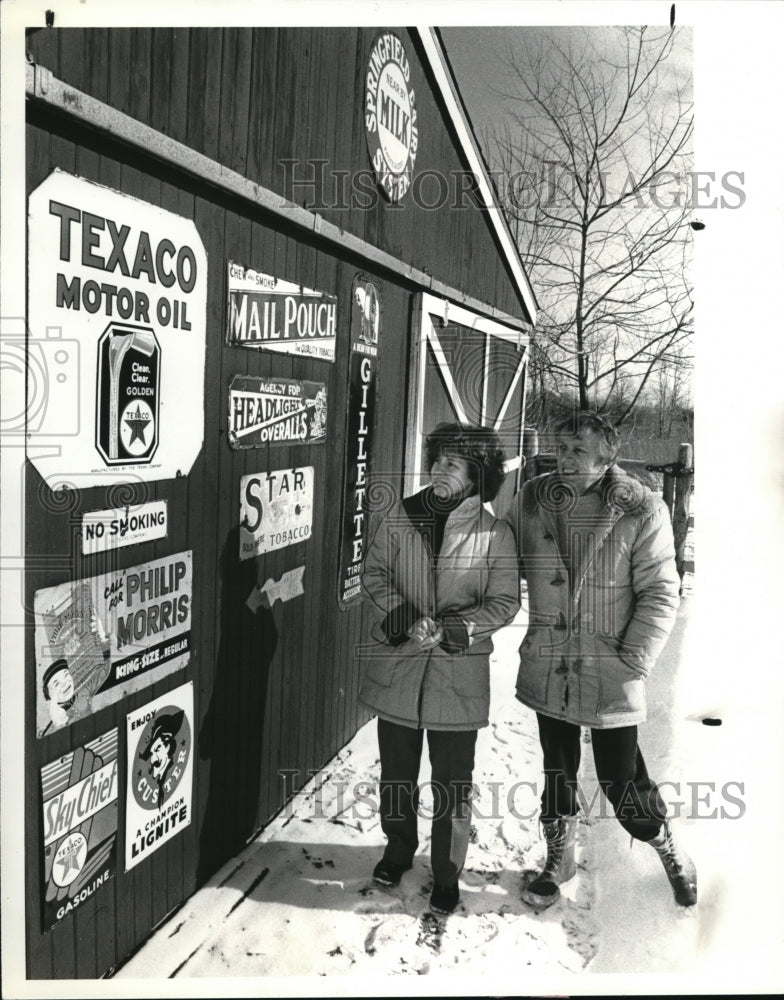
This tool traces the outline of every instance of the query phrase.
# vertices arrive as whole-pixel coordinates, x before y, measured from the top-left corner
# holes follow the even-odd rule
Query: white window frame
[[[524,330],[515,328],[450,301],[427,293],[420,293],[415,304],[412,319],[412,362],[410,368],[409,397],[411,404],[407,428],[404,475],[407,493],[424,487],[426,471],[423,467],[422,443],[429,429],[424,428],[424,396],[422,391],[425,381],[428,343],[432,347],[442,381],[456,413],[461,420],[467,419],[441,347],[436,324],[439,320],[442,327],[453,323],[527,348],[530,341]],[[528,351],[524,349],[493,426],[496,430],[506,414],[511,399],[528,362]],[[507,473],[520,468],[523,444],[525,391],[521,403],[522,411],[517,455],[510,457],[506,464]],[[481,409],[481,424],[486,425],[487,401],[487,381],[485,377]],[[486,340],[485,374],[487,369],[490,340]]]

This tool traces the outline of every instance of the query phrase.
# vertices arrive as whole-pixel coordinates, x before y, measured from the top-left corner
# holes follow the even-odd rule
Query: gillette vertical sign
[[[25,427],[28,457],[53,490],[61,483],[74,483],[80,488],[128,480],[154,481],[188,474],[201,449],[204,430],[204,380],[207,278],[206,252],[194,222],[153,205],[56,169],[30,196],[28,252],[29,334],[27,345],[28,399]]]

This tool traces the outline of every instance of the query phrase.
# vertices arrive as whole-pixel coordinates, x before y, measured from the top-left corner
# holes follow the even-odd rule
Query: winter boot
[[[543,821],[542,825],[547,847],[547,857],[543,871],[523,889],[522,896],[523,900],[536,909],[541,910],[550,906],[560,898],[559,885],[571,879],[575,873],[575,846],[577,823],[577,816],[564,816],[551,821]]]
[[[430,899],[430,905],[432,910],[438,913],[445,914],[452,913],[456,907],[459,901],[459,887],[457,883],[448,886],[434,883]]]
[[[379,884],[390,887],[395,887],[399,885],[403,874],[412,868],[412,864],[400,864],[382,859],[375,867],[373,873],[373,880]]]
[[[662,863],[673,891],[676,902],[681,906],[687,907],[695,905],[697,901],[697,878],[695,866],[690,858],[676,846],[668,820],[665,820],[657,836],[647,842],[656,850]]]

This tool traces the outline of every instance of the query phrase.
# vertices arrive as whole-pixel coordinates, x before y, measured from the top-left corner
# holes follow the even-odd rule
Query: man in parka
[[[516,528],[521,567],[528,584],[529,624],[522,646],[516,697],[537,713],[545,779],[541,802],[541,820],[548,851],[544,870],[524,888],[523,899],[539,910],[559,899],[559,886],[575,875],[574,850],[578,811],[577,774],[580,758],[580,726],[589,727],[598,781],[622,826],[636,839],[649,843],[658,852],[678,904],[689,907],[697,902],[696,873],[692,862],[675,844],[663,800],[649,775],[637,739],[637,725],[646,717],[645,680],[673,627],[679,603],[679,579],[675,565],[673,536],[668,512],[662,500],[615,464],[620,440],[616,428],[598,413],[585,412],[557,427],[557,471],[528,480],[508,515]]]

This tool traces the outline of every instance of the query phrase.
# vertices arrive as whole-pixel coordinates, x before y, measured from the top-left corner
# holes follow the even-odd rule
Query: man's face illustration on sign
[[[172,759],[174,744],[172,737],[165,739],[161,736],[157,736],[154,740],[150,748],[150,768],[153,775],[156,779],[160,779],[164,774]]]

